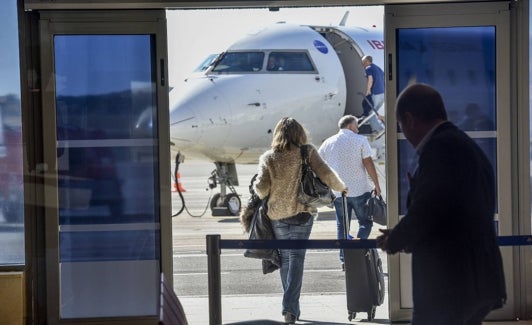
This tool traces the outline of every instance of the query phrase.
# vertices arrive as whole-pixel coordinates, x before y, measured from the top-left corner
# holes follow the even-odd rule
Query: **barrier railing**
[[[371,239],[351,240],[222,240],[220,235],[207,235],[206,240],[208,260],[208,285],[209,307],[209,325],[218,325],[222,324],[221,290],[221,266],[220,261],[221,249],[351,249],[376,248],[376,240]],[[532,236],[498,236],[499,246],[519,246],[532,245]]]

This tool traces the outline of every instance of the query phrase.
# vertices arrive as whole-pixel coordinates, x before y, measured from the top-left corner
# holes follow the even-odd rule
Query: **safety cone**
[[[173,188],[172,190],[173,192],[177,192],[179,189],[179,192],[186,192],[186,191],[183,187],[180,181],[180,174],[181,173],[177,172],[177,182],[174,182],[173,184]]]

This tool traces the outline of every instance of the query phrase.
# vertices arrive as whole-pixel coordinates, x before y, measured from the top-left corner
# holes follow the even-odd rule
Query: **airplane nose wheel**
[[[214,212],[218,209],[222,209],[226,210],[229,214],[235,216],[239,215],[241,208],[241,201],[237,193],[231,193],[227,194],[223,200],[220,194],[221,193],[215,193],[212,198],[210,206],[214,216]]]

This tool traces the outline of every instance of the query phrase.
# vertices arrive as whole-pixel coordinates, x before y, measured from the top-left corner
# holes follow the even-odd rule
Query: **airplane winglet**
[[[347,20],[349,15],[349,11],[346,11],[344,15],[339,24],[339,26],[345,26]]]

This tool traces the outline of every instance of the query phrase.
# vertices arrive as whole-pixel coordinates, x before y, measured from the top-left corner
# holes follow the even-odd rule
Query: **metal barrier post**
[[[208,260],[208,285],[209,307],[209,325],[222,325],[221,293],[221,277],[220,254],[221,253],[220,246],[220,235],[207,235],[206,240]]]

